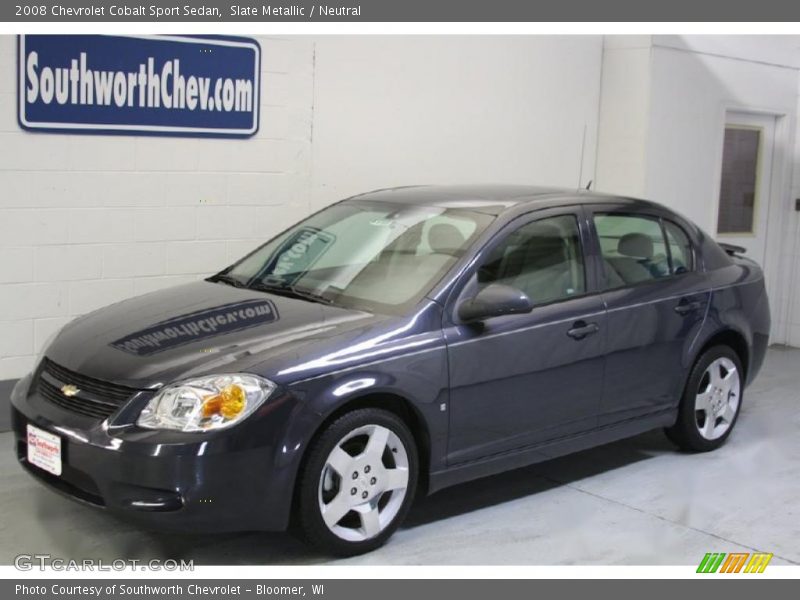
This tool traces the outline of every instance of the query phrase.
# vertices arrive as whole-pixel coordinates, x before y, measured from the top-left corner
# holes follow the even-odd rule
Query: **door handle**
[[[678,315],[684,316],[701,308],[704,304],[700,301],[688,301],[684,299],[679,302],[674,308],[674,310]]]
[[[567,331],[567,335],[576,340],[580,340],[599,331],[599,325],[593,322],[587,323],[582,320],[578,320],[572,326],[572,328]]]

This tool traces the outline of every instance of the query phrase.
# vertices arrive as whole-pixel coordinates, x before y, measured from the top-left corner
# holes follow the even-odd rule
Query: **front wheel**
[[[736,352],[726,346],[714,346],[700,356],[691,372],[679,409],[679,414],[676,424],[666,430],[668,437],[682,449],[697,452],[714,450],[723,444],[731,433],[740,412],[744,382],[741,362]]]
[[[312,445],[300,477],[299,500],[299,523],[302,534],[312,544],[326,552],[340,556],[350,556],[370,551],[382,545],[392,534],[404,518],[412,502],[417,482],[418,458],[413,436],[403,421],[393,413],[379,409],[367,408],[347,413],[330,424]]]

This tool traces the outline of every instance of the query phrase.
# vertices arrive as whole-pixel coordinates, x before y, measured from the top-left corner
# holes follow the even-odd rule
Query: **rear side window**
[[[691,244],[687,235],[680,227],[669,221],[664,221],[664,226],[670,251],[672,274],[679,274],[692,271],[694,267],[693,260],[693,254]]]
[[[669,276],[671,272],[668,253],[659,219],[638,216],[598,214],[593,219],[600,242],[608,286],[612,288],[635,284]]]
[[[607,281],[607,287],[615,288],[684,273],[694,268],[691,243],[684,230],[670,221],[661,221],[656,217],[610,214],[597,214],[594,218],[595,227],[599,238]]]

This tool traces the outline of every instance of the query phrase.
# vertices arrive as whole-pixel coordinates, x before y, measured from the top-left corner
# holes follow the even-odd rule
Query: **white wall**
[[[260,134],[248,141],[31,134],[20,130],[15,120],[16,38],[0,35],[0,381],[26,373],[48,333],[71,318],[120,299],[202,276],[224,265],[308,212],[353,193],[394,185],[479,181],[546,184],[571,187],[595,178],[595,189],[648,197],[676,208],[712,230],[722,119],[726,107],[757,107],[784,115],[787,177],[779,202],[780,257],[770,273],[778,288],[773,298],[777,340],[800,345],[800,232],[792,200],[800,195],[800,149],[794,146],[800,58],[797,38],[746,36],[538,36],[296,37],[260,39],[263,50],[262,116]],[[582,170],[580,151],[585,130],[586,136]]]
[[[647,175],[647,146],[650,109],[651,79],[651,36],[612,36],[605,38],[602,63],[602,75],[598,133],[597,160],[594,189],[635,197],[644,197],[646,193]]]
[[[724,117],[727,109],[764,111],[778,116],[777,150],[783,155],[776,163],[776,191],[771,209],[770,247],[766,267],[773,314],[773,341],[800,345],[800,304],[789,313],[790,299],[798,296],[790,276],[794,269],[791,253],[796,237],[796,214],[793,209],[791,166],[797,162],[794,147],[798,94],[798,69],[800,58],[798,39],[772,36],[638,36],[633,39],[607,38],[604,56],[604,84],[601,105],[598,175],[598,190],[639,195],[665,204],[687,215],[710,233],[715,230]],[[607,66],[612,73],[621,72],[619,83],[605,76]],[[629,160],[611,159],[622,147]],[[642,119],[642,103],[646,103],[646,119]]]
[[[783,227],[795,219],[788,166],[792,160],[798,88],[798,72],[796,67],[730,58],[657,46],[653,54],[654,75],[651,110],[648,182],[647,190],[650,197],[673,206],[712,232],[715,228],[719,183],[723,125],[727,108],[769,112],[779,119],[772,176],[785,180],[772,188],[767,253],[764,263],[773,317],[772,341],[789,342],[786,311],[790,290],[785,248],[782,244]]]
[[[299,39],[261,39],[263,80],[260,132],[250,140],[222,140],[142,137],[57,135],[23,132],[16,123],[16,36],[0,36],[0,380],[19,377],[31,368],[35,354],[52,331],[74,317],[115,301],[199,277],[222,267],[280,229],[308,212],[311,106],[313,83],[313,43]]]
[[[787,343],[796,347],[800,347],[800,215],[795,211],[784,221],[781,277],[785,277],[785,284],[787,291],[784,298],[785,308],[781,322],[785,325],[787,332]],[[800,199],[800,121],[795,137],[795,141],[792,164],[792,186],[789,201],[793,206],[795,199]],[[798,88],[798,102],[800,102],[800,82]],[[800,115],[800,103],[796,114]]]
[[[602,37],[596,36],[535,37],[529,36],[474,36],[384,37],[326,37],[316,42],[312,199],[317,206],[351,194],[380,187],[424,183],[473,182],[514,182],[573,187],[578,185],[582,139],[586,130],[582,184],[593,177],[596,142]]]
[[[0,36],[0,380],[19,377],[31,368],[36,353],[53,330],[75,316],[124,298],[199,277],[222,267],[311,210],[353,193],[394,185],[478,181],[576,185],[579,177],[581,140],[587,128],[582,182],[594,172],[602,38],[598,37],[384,37],[260,38],[263,56],[261,127],[257,137],[244,141],[33,134],[20,131],[15,118],[16,37]]]
[[[797,99],[798,72],[794,68],[686,51],[655,45],[652,56],[652,85],[649,121],[649,137],[646,194],[655,200],[669,204],[710,230],[716,225],[719,166],[723,136],[723,126],[726,109],[738,107],[746,110],[765,111],[788,118],[794,124]],[[779,210],[787,211],[787,198],[780,198]]]

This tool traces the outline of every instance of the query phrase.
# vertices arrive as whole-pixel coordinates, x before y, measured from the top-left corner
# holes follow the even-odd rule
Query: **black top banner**
[[[181,0],[56,0],[34,1],[19,0],[0,4],[0,19],[4,22],[265,22],[595,22],[769,22],[800,21],[800,3],[783,0],[761,0],[756,3],[742,0],[671,0],[667,2],[632,0],[402,0],[334,0],[324,3],[299,0],[294,2],[249,0],[206,0],[202,2]]]

